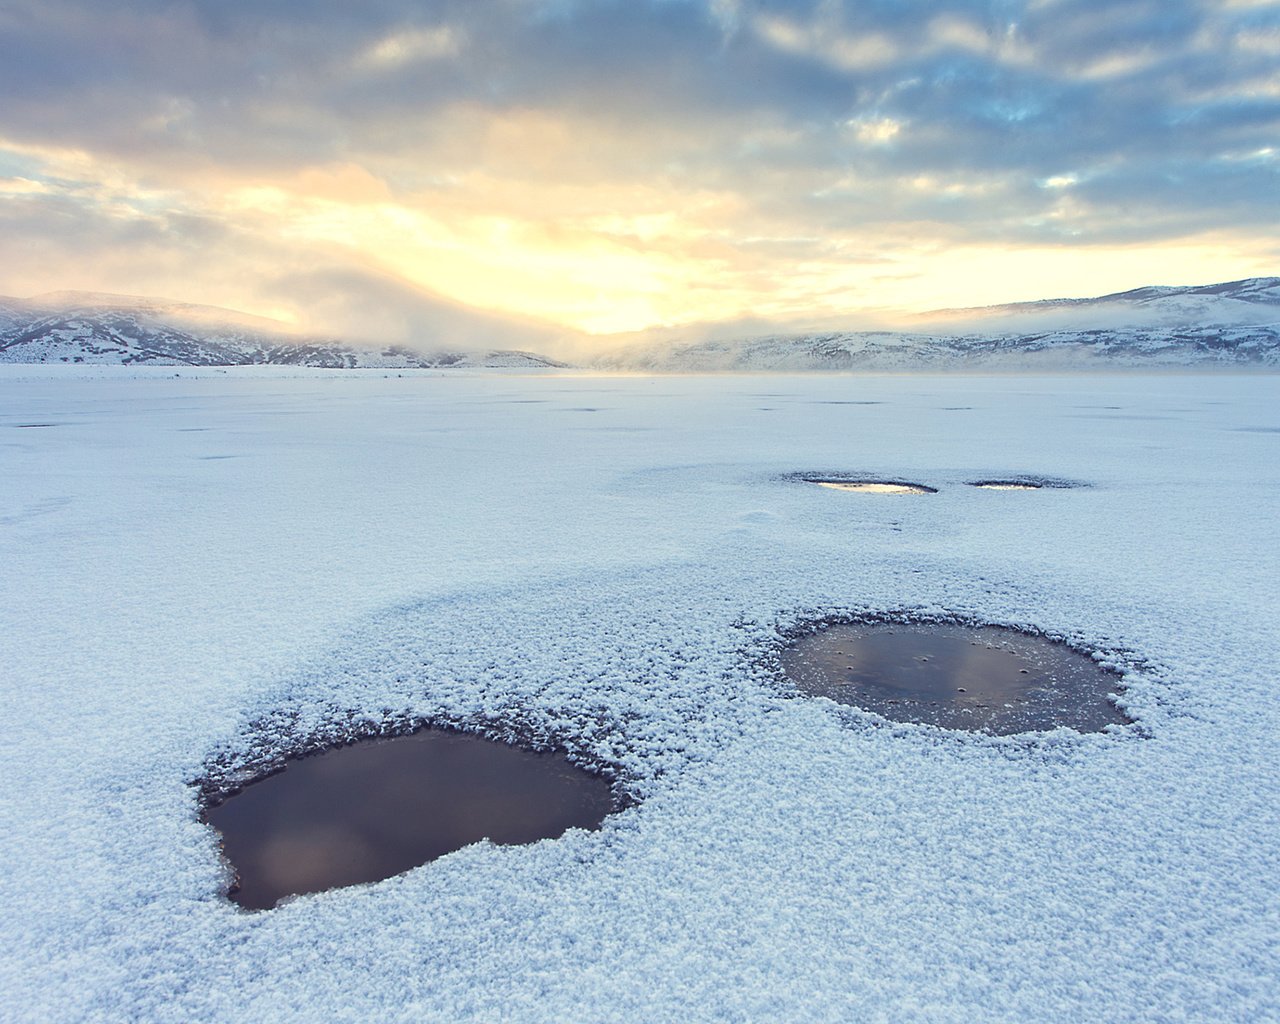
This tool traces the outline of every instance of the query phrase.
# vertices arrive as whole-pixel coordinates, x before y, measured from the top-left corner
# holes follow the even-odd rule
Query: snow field
[[[2,1016],[15,1020],[1261,1020],[1280,1016],[1278,687],[1280,566],[1274,539],[1280,477],[1276,377],[628,377],[182,371],[182,377],[103,367],[81,377],[6,367],[0,381],[0,679],[10,720],[3,762]],[[222,899],[215,835],[197,822],[196,780],[221,758],[243,764],[262,740],[285,745],[414,718],[518,729],[618,769],[636,803],[593,832],[517,848],[474,846],[387,882],[301,898],[269,913],[243,914]],[[837,609],[953,612],[1046,630],[1103,652],[1129,671],[1125,705],[1139,724],[1108,735],[995,739],[899,725],[789,695],[767,671],[780,626]],[[940,489],[928,496],[842,494],[786,479],[797,471],[912,479]],[[1023,475],[1073,479],[1089,486],[1028,492],[982,492],[964,481]]]

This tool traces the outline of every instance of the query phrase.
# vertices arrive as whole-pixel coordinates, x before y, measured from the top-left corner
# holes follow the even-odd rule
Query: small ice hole
[[[991,480],[974,482],[969,485],[980,489],[997,490],[1036,490],[1041,489],[1043,485],[1037,482],[1010,480]]]
[[[811,483],[825,488],[842,491],[874,494],[911,495],[936,493],[936,489],[925,485],[900,481],[884,480],[847,480],[816,478],[805,478],[805,482]]]

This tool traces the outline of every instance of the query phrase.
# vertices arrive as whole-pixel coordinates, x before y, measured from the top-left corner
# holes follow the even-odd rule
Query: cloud
[[[458,32],[447,26],[394,31],[360,51],[353,62],[355,69],[385,72],[419,62],[457,56],[462,48],[463,40]]]
[[[314,334],[382,344],[395,343],[425,352],[448,350],[472,352],[494,349],[512,349],[560,353],[576,346],[577,333],[525,318],[488,313],[384,275],[340,266],[293,272],[270,281],[270,292],[286,296],[302,313],[299,329]]]
[[[319,250],[328,265],[367,269],[464,301],[602,331],[709,319],[793,315],[852,306],[923,288],[941,251],[1064,247],[1085,273],[1086,251],[1237,239],[1236,274],[1276,236],[1280,116],[1277,5],[1186,0],[944,0],[934,3],[842,3],[835,0],[374,0],[359,4],[289,0],[129,0],[119,3],[12,0],[0,22],[0,206],[53,267],[99,276],[114,267],[150,274],[147,253],[173,247],[178,265],[197,249],[234,267],[213,276],[281,280]],[[59,241],[68,208],[90,229],[82,245]],[[38,217],[50,217],[49,237],[39,239]]]
[[[139,281],[151,283],[142,291],[209,304],[221,300],[231,307],[279,319],[303,334],[381,345],[398,344],[423,351],[475,351],[510,348],[550,352],[577,350],[577,332],[530,318],[485,311],[439,295],[388,274],[353,266],[343,253],[313,248],[305,259],[289,245],[272,244],[222,220],[172,211],[145,216],[113,212],[61,195],[16,188],[22,202],[0,200],[0,265],[33,270],[11,273],[5,291],[24,297],[45,291],[50,278],[40,268],[74,249],[81,254],[81,264],[56,282],[69,288],[133,294]]]

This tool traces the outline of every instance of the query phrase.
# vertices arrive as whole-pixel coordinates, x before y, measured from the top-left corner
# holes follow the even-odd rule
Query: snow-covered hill
[[[669,341],[620,350],[599,359],[598,366],[661,371],[995,369],[1077,369],[1155,366],[1189,366],[1280,367],[1280,278],[1269,277],[1196,287],[1152,287],[1087,299],[1061,299],[961,310],[942,310],[917,317],[902,330],[781,334],[733,339]]]
[[[447,351],[421,352],[402,346],[366,348],[331,339],[298,337],[282,323],[230,310],[137,297],[67,292],[56,292],[30,299],[0,298],[0,363],[152,364],[157,365],[228,365],[281,364],[332,368],[541,367],[565,365],[535,353],[501,350],[474,352]]]
[[[1280,368],[1280,278],[1270,277],[1194,287],[1149,287],[1087,299],[1057,299],[969,309],[936,311],[915,317],[897,330],[784,333],[709,340],[696,334],[623,344],[590,360],[598,368],[662,372],[898,370],[1045,370],[1167,366]],[[513,350],[420,350],[402,345],[368,348],[329,338],[299,337],[279,322],[230,310],[128,296],[59,292],[28,299],[0,299],[0,363],[205,365],[212,366],[275,364],[334,368],[555,367],[567,365],[535,353]]]
[[[1200,327],[1212,325],[1244,326],[1276,323],[1280,316],[1280,277],[1265,277],[1207,285],[1178,287],[1152,286],[1090,298],[1053,299],[965,309],[937,310],[916,317],[918,323],[933,325],[935,330],[942,325],[982,325],[989,330],[1001,327],[1012,330],[1020,326],[1070,329],[1109,328]]]

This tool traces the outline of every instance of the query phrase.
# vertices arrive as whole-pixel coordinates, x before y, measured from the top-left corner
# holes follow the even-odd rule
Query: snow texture
[[[1280,383],[1274,375],[651,377],[183,369],[0,367],[0,676],[7,721],[0,794],[0,1019],[8,1021],[786,1021],[1273,1020],[1280,1018],[1280,544]],[[426,719],[522,734],[608,769],[636,802],[593,831],[522,847],[473,846],[385,882],[298,898],[271,912],[244,913],[225,900],[215,832],[198,822],[199,780],[222,779],[310,742]],[[1124,706],[1137,724],[1104,734],[992,738],[897,724],[787,692],[773,663],[781,633],[814,614],[876,612],[958,615],[1045,631],[1093,651],[1125,672]],[[796,481],[796,473],[916,479],[939,493],[908,497],[841,493]],[[999,493],[965,482],[1023,476],[1081,485]]]

